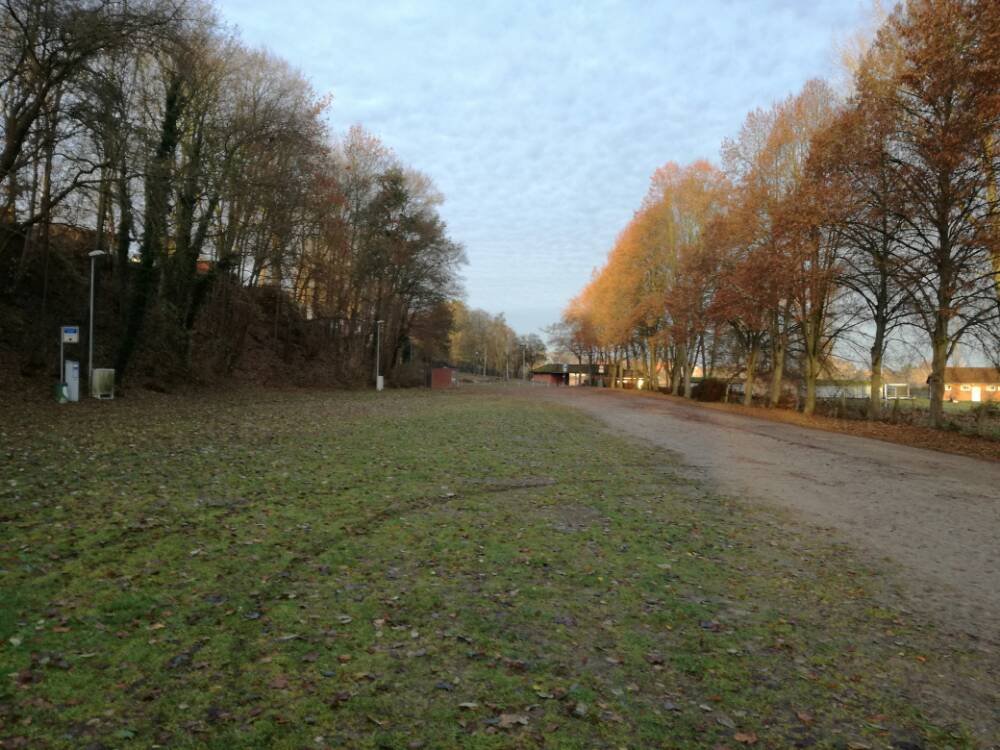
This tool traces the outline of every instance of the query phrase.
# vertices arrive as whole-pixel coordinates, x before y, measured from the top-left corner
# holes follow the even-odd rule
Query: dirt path
[[[533,389],[532,394],[570,404],[596,417],[618,430],[677,453],[695,476],[730,496],[777,505],[790,510],[807,524],[832,527],[840,536],[877,560],[889,559],[902,567],[912,609],[932,615],[940,622],[997,645],[1000,641],[1000,464],[720,412],[634,394],[598,389],[552,389]]]

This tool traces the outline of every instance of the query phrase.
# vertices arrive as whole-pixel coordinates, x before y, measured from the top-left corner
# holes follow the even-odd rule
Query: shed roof
[[[552,363],[548,363],[532,370],[532,374],[562,374],[566,373],[577,374],[599,374],[599,365]]]

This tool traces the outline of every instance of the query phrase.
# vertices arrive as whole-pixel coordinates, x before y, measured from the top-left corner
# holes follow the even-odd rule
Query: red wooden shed
[[[449,388],[456,385],[456,370],[449,367],[435,367],[431,369],[431,377],[430,388],[435,389]]]

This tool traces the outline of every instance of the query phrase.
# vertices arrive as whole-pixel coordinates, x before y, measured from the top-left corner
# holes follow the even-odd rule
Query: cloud
[[[801,0],[740,1],[539,3],[496,0],[478,3],[421,1],[334,3],[317,0],[277,3],[264,0],[219,0],[220,13],[252,44],[266,46],[302,70],[319,90],[335,95],[330,121],[339,131],[357,121],[383,139],[403,160],[431,176],[448,199],[441,210],[454,238],[466,245],[470,263],[465,272],[469,304],[505,313],[518,330],[532,332],[558,319],[561,309],[588,279],[642,199],[652,171],[664,162],[716,158],[722,137],[735,134],[747,111],[793,93],[809,78],[829,73],[831,40],[860,24],[861,10],[858,0]]]

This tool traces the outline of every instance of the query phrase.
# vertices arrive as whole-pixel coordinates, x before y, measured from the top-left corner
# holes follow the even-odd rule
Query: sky
[[[861,0],[655,0],[572,2],[382,0],[218,0],[221,15],[252,46],[265,47],[297,67],[320,93],[333,95],[328,121],[337,133],[358,122],[384,141],[406,164],[430,176],[447,199],[441,210],[451,237],[464,245],[470,263],[463,270],[468,305],[503,314],[518,333],[533,333],[558,320],[566,304],[584,286],[642,200],[653,170],[669,161],[717,160],[722,139],[736,134],[747,112],[796,92],[808,78],[836,74],[835,44],[864,23]]]

